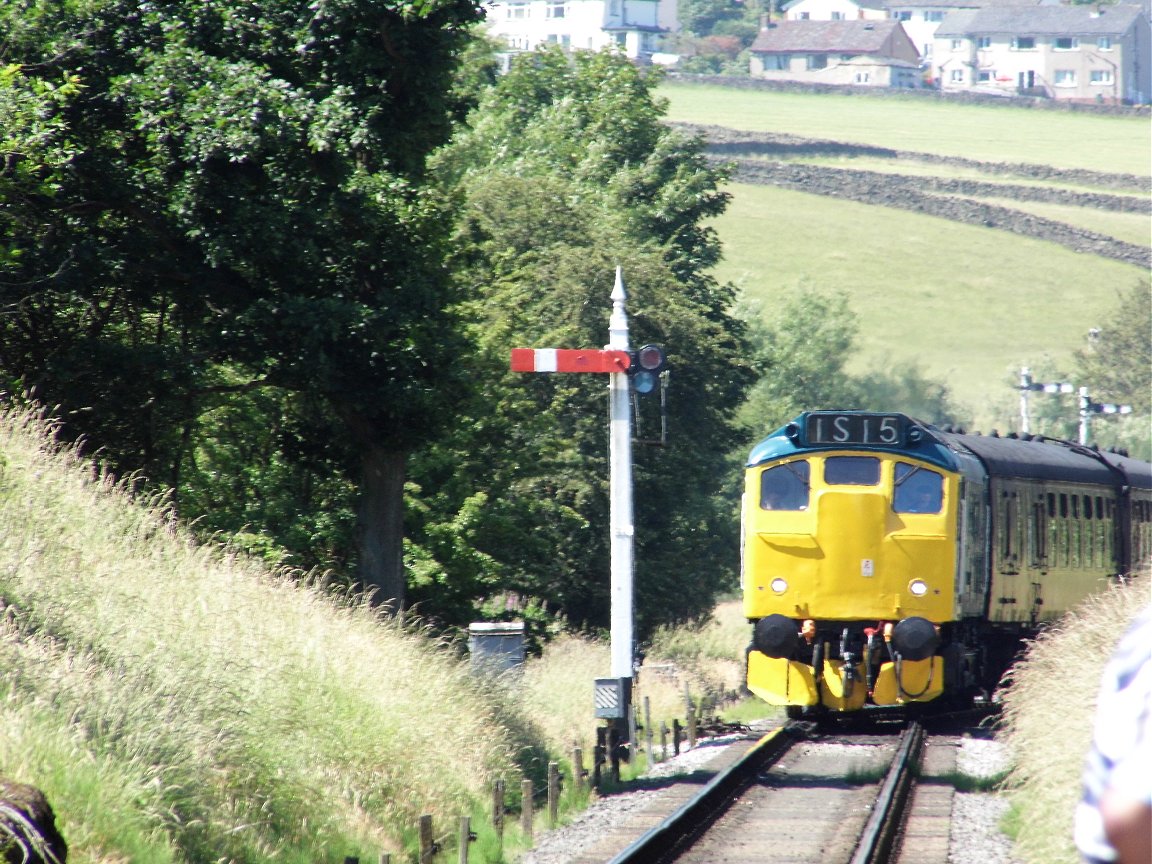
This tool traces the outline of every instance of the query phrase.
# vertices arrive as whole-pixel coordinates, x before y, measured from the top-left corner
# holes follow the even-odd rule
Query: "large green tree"
[[[387,598],[402,598],[401,505],[406,455],[441,427],[464,389],[450,362],[465,346],[455,314],[455,285],[443,268],[449,219],[443,202],[423,181],[427,153],[449,137],[454,65],[480,12],[474,0],[432,0],[416,3],[351,0],[174,0],[146,5],[126,0],[13,0],[0,7],[0,62],[15,64],[41,87],[66,80],[80,92],[48,106],[47,118],[67,130],[75,153],[63,168],[45,163],[41,189],[24,186],[23,211],[35,218],[0,221],[0,248],[10,250],[0,262],[0,329],[6,374],[64,410],[66,433],[84,437],[121,471],[138,470],[179,490],[208,413],[227,407],[238,394],[268,392],[268,410],[302,402],[308,423],[291,423],[301,458],[319,458],[349,474],[359,491],[359,577]],[[0,100],[0,127],[15,114]],[[209,507],[211,489],[196,498]]]
[[[484,383],[481,403],[469,410],[447,446],[422,460],[412,474],[426,495],[415,540],[423,565],[414,596],[457,599],[461,611],[487,602],[486,613],[561,615],[582,626],[607,623],[609,582],[607,378],[600,375],[529,375],[507,371],[512,347],[601,347],[607,342],[615,266],[623,267],[633,345],[663,343],[671,359],[666,445],[636,444],[635,473],[637,615],[641,631],[656,623],[699,615],[709,609],[718,591],[734,583],[739,541],[731,504],[739,480],[727,456],[737,438],[731,418],[752,378],[742,323],[731,315],[733,291],[708,275],[720,247],[706,221],[726,206],[722,172],[708,165],[700,142],[680,136],[662,123],[664,104],[653,94],[656,79],[617,54],[544,51],[522,58],[482,101],[466,129],[437,160],[438,175],[462,195],[457,272],[477,299],[468,306],[481,353],[474,370]],[[636,400],[639,438],[657,439],[660,431],[659,396]]]

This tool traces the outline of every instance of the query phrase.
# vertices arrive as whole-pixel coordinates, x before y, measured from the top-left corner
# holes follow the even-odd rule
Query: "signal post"
[[[530,372],[587,372],[609,374],[610,519],[611,599],[611,677],[594,681],[594,717],[611,720],[620,742],[630,742],[629,725],[633,676],[634,614],[634,531],[632,465],[631,390],[645,395],[656,389],[667,360],[661,346],[647,345],[633,353],[629,346],[629,330],[625,306],[626,297],[621,270],[618,266],[611,296],[612,310],[609,322],[609,345],[603,350],[557,349],[512,349],[511,370]]]

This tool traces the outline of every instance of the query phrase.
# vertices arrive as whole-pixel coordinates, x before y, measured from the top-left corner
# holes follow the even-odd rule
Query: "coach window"
[[[761,474],[761,492],[760,507],[765,510],[777,510],[798,511],[807,509],[809,501],[809,484],[810,470],[808,461],[798,461],[782,464],[766,470]]]
[[[943,497],[943,477],[935,471],[906,463],[896,462],[894,478],[893,508],[895,512],[908,513],[935,514],[941,512]]]
[[[824,480],[827,485],[875,485],[879,483],[880,475],[880,464],[879,459],[872,457],[847,456],[826,457],[824,465]]]

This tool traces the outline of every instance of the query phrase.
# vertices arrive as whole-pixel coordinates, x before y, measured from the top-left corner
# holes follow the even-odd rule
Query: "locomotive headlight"
[[[909,583],[909,590],[911,594],[917,597],[923,597],[928,591],[928,587],[927,583],[920,579],[915,579]]]
[[[772,591],[778,594],[782,594],[787,590],[788,585],[785,579],[779,577],[772,580],[770,584],[770,587]]]

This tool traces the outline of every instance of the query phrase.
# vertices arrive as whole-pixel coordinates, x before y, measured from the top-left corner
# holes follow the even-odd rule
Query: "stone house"
[[[799,19],[776,22],[762,29],[750,48],[750,74],[754,77],[772,80],[882,87],[914,87],[919,85],[918,53],[899,22],[890,19],[814,20]]]

